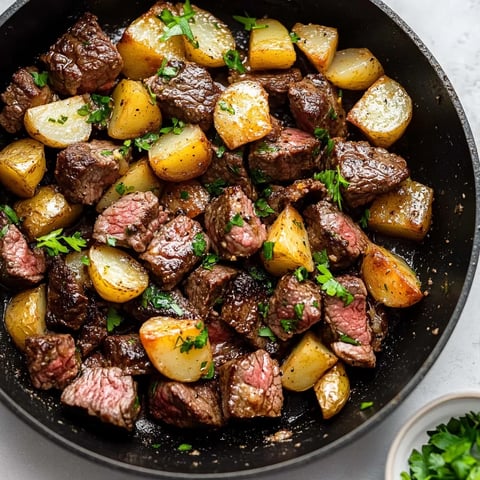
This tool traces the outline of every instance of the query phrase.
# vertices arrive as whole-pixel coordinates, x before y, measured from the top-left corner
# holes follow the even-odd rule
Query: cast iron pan
[[[20,417],[47,437],[77,453],[113,467],[160,477],[191,478],[217,478],[258,476],[262,473],[324,456],[362,434],[389,414],[421,380],[438,356],[459,318],[473,277],[478,254],[476,183],[479,167],[473,139],[460,104],[448,80],[434,59],[409,28],[380,1],[356,0],[198,0],[197,4],[215,13],[230,23],[232,14],[260,17],[268,13],[291,27],[294,21],[319,23],[339,27],[340,48],[351,46],[368,46],[382,62],[387,74],[401,82],[413,98],[415,108],[412,122],[405,136],[392,150],[404,156],[410,165],[414,179],[432,186],[435,190],[434,221],[431,231],[424,243],[416,246],[376,238],[380,242],[396,250],[412,262],[429,294],[419,305],[391,317],[390,332],[383,353],[378,355],[378,367],[371,371],[351,372],[352,397],[340,415],[329,421],[323,421],[312,395],[287,395],[284,416],[280,420],[250,422],[232,425],[219,432],[198,432],[179,431],[141,419],[133,435],[119,433],[84,417],[76,417],[61,407],[56,394],[33,391],[27,378],[21,356],[12,345],[4,329],[0,327],[0,398]],[[151,5],[151,1],[105,1],[21,0],[0,19],[0,84],[2,91],[16,67],[30,64],[36,55],[46,50],[81,11],[89,10],[96,14],[104,28],[113,35]],[[293,432],[292,441],[273,444],[267,437],[282,429]],[[176,450],[181,443],[189,443],[200,453],[197,457]],[[374,401],[374,407],[366,411],[359,410],[361,401]],[[0,315],[5,306],[0,302]]]

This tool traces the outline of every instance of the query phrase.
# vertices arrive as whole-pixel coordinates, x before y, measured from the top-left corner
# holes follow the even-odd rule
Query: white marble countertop
[[[461,317],[452,335],[440,356],[426,376],[402,404],[386,419],[363,436],[344,448],[320,460],[300,468],[272,474],[275,480],[289,480],[294,476],[307,479],[319,478],[331,480],[343,480],[353,478],[363,480],[381,480],[384,476],[384,469],[388,448],[396,432],[410,415],[429,400],[445,393],[459,390],[480,389],[480,276],[478,270],[472,289]],[[437,59],[452,83],[464,107],[478,146],[480,146],[480,30],[477,25],[480,20],[480,0],[465,0],[461,2],[450,0],[384,0],[417,34]],[[45,439],[0,404],[0,477],[4,480],[85,480],[134,480],[139,478],[122,472],[114,472],[75,455]],[[0,0],[0,11],[4,11],[14,0]]]

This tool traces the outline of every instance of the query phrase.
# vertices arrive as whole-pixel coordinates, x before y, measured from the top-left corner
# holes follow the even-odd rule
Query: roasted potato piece
[[[282,376],[282,383],[283,387],[289,390],[300,392],[313,387],[320,377],[336,363],[338,359],[335,354],[327,348],[313,331],[307,331],[293,348],[282,364],[280,368]]]
[[[273,245],[272,255],[267,258],[265,254],[266,248],[263,249],[262,259],[266,270],[273,275],[280,276],[299,267],[304,267],[310,272],[314,270],[314,265],[307,232],[302,218],[298,211],[291,205],[288,205],[278,216],[270,227],[268,232],[266,241]]]
[[[88,252],[89,261],[88,270],[93,285],[98,294],[107,301],[118,303],[124,303],[141,295],[148,286],[149,278],[147,271],[141,264],[126,252],[111,246],[110,245],[93,245]]]
[[[76,204],[70,204],[63,195],[52,185],[40,186],[33,197],[17,201],[14,205],[14,209],[18,217],[23,219],[22,228],[30,241],[47,234],[54,230],[70,226],[79,218],[82,213],[83,209],[82,205]]]
[[[139,80],[155,74],[164,59],[174,59],[185,60],[184,42],[181,35],[173,36],[167,39],[161,39],[167,28],[159,16],[164,9],[171,11],[175,15],[179,15],[173,3],[158,1],[150,9],[131,23],[125,30],[120,40],[117,44],[117,48],[124,62],[123,73],[125,77],[132,79]]]
[[[46,171],[46,161],[44,144],[36,140],[28,138],[24,138],[15,141],[3,148],[0,152],[0,182],[10,191],[16,195],[23,198],[28,198],[33,196],[38,185],[42,179]]]
[[[65,264],[73,273],[78,283],[88,288],[92,288],[93,286],[88,272],[88,268],[85,261],[85,258],[88,258],[88,250],[82,250],[80,251],[75,251],[68,253],[65,257]]]
[[[160,203],[169,211],[175,214],[182,213],[190,218],[194,218],[203,213],[204,213],[206,205],[210,202],[210,196],[208,192],[198,180],[190,180],[189,181],[176,183],[167,183],[160,198]]]
[[[143,158],[131,164],[126,173],[111,186],[107,189],[99,201],[96,206],[96,210],[100,213],[117,200],[124,194],[139,191],[144,192],[151,191],[158,196],[162,189],[162,182],[154,173],[150,166],[147,158]]]
[[[384,72],[383,66],[368,48],[349,48],[336,51],[330,66],[325,70],[325,75],[329,81],[339,88],[350,90],[364,90],[371,86]]]
[[[24,125],[29,135],[33,138],[52,148],[64,148],[71,144],[83,141],[88,141],[92,130],[92,124],[87,121],[87,117],[78,112],[88,104],[88,96],[77,95],[60,100],[30,108],[26,112],[24,118]]]
[[[268,95],[262,86],[257,82],[249,80],[244,80],[230,85],[221,93],[217,102],[214,112],[214,125],[216,130],[225,144],[229,149],[233,150],[245,144],[264,137],[272,130],[269,106],[268,101]]]
[[[108,124],[108,135],[113,138],[122,140],[141,136],[148,132],[157,131],[162,123],[162,117],[160,109],[144,85],[139,81],[127,79],[122,79],[117,85],[112,93],[113,103],[112,114]]]
[[[385,75],[381,75],[366,91],[363,95],[347,114],[347,120],[361,130],[371,143],[377,146],[388,148],[402,136],[411,120],[413,108],[411,98],[403,87],[398,82]]]
[[[317,71],[324,73],[329,67],[334,57],[338,43],[338,31],[336,28],[315,24],[308,24],[296,23],[291,29],[299,38],[296,43],[297,47],[303,52]]]
[[[373,243],[369,243],[361,265],[361,274],[370,295],[377,301],[388,307],[399,308],[403,308],[411,306],[420,301],[424,297],[421,287],[420,281],[415,273],[402,258],[383,247]]]
[[[209,141],[202,129],[197,124],[187,124],[180,133],[169,132],[161,136],[152,146],[148,152],[148,157],[149,163],[154,172],[160,179],[175,182],[185,181],[199,176],[203,174],[211,163],[212,157],[212,149]]]
[[[287,28],[277,20],[269,18],[264,18],[256,21],[257,28],[251,30],[249,42],[248,61],[251,70],[287,69],[291,67],[296,59],[296,53]]]
[[[36,334],[44,334],[47,330],[45,319],[47,305],[46,288],[46,284],[42,284],[37,287],[20,292],[12,297],[6,307],[4,319],[6,329],[16,346],[22,351],[25,349],[25,341],[26,337]]]
[[[338,361],[335,365],[328,370],[314,385],[314,391],[322,412],[323,419],[328,419],[339,413],[348,400],[350,393],[350,382],[344,366],[342,362]]]
[[[183,382],[193,382],[198,380],[207,373],[212,363],[212,353],[208,336],[208,332],[203,322],[196,320],[165,317],[153,317],[142,324],[139,331],[140,339],[151,362],[159,372],[171,379]]]
[[[191,4],[191,8],[194,13],[194,21],[189,24],[194,38],[193,42],[183,36],[185,51],[187,59],[207,68],[221,67],[225,65],[224,54],[230,50],[235,50],[235,40],[230,30],[226,24],[209,12]],[[183,4],[178,4],[178,9],[180,13],[184,13]]]
[[[369,214],[368,225],[370,229],[387,235],[419,241],[424,238],[430,227],[432,215],[432,207],[434,194],[432,188],[408,178],[400,184],[399,188],[387,193],[381,195],[374,200],[369,209]]]

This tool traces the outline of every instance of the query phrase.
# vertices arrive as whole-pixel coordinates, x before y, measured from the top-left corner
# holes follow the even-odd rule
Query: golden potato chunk
[[[294,207],[289,204],[278,216],[270,227],[267,236],[262,255],[263,262],[267,271],[273,275],[280,276],[299,267],[304,267],[310,272],[314,270],[314,265],[307,232],[302,218],[300,214]]]
[[[282,375],[282,383],[283,387],[289,390],[300,392],[312,388],[322,375],[334,365],[338,359],[335,354],[324,345],[318,336],[311,331],[307,331],[291,351],[280,367]]]
[[[165,317],[153,317],[142,324],[139,331],[140,339],[151,362],[158,371],[170,379],[185,382],[195,382],[208,373],[213,361],[208,332],[202,321],[196,320]]]
[[[409,307],[420,301],[424,295],[421,289],[421,284],[416,274],[402,258],[383,247],[370,243],[367,248],[361,266],[361,274],[367,289],[371,296],[377,301],[388,307],[399,308]]]
[[[88,103],[88,96],[77,95],[42,105],[30,108],[26,112],[24,118],[24,122],[26,130],[31,137],[52,148],[64,148],[71,144],[84,141],[88,141],[92,130],[92,124],[88,122],[86,116],[79,114],[79,110],[85,107]]]
[[[157,131],[161,125],[162,119],[161,111],[155,101],[146,88],[140,81],[126,79],[122,79],[115,88],[112,94],[113,103],[112,114],[108,124],[108,135],[113,138],[122,140],[141,136],[148,132]]]
[[[0,151],[0,181],[5,187],[16,195],[23,198],[28,198],[33,196],[38,185],[42,179],[46,171],[46,161],[44,144],[36,140],[25,138],[14,141]]]
[[[425,185],[408,178],[400,184],[399,188],[379,196],[374,200],[369,209],[369,214],[368,225],[370,229],[387,235],[419,241],[423,240],[431,225],[433,200],[434,196],[433,189]]]
[[[412,117],[413,107],[411,98],[403,87],[396,81],[385,75],[383,75],[373,83],[347,114],[347,120],[361,130],[371,143],[377,146],[388,148],[402,136],[410,122]]]
[[[217,101],[214,112],[214,125],[216,130],[225,144],[229,149],[233,150],[245,144],[262,138],[268,134],[272,129],[268,99],[268,95],[262,86],[256,81],[246,80],[229,85],[220,95]]]
[[[149,278],[147,271],[141,264],[126,252],[111,246],[102,244],[90,247],[88,254],[89,260],[88,271],[94,287],[98,294],[107,301],[118,303],[124,303],[141,295],[148,286]]]
[[[297,47],[302,51],[317,71],[324,73],[329,67],[333,60],[338,44],[338,31],[336,28],[315,24],[308,24],[296,23],[291,29],[299,38],[296,43]]]
[[[335,365],[328,370],[314,385],[314,391],[322,412],[323,419],[328,419],[339,413],[349,399],[350,391],[350,382],[344,366],[342,362],[338,361]]]
[[[325,72],[325,75],[329,81],[339,88],[351,90],[364,90],[371,86],[384,72],[383,66],[368,48],[347,48],[336,52],[329,67]]]
[[[296,53],[290,37],[289,32],[283,24],[277,20],[269,18],[265,18],[255,21],[258,28],[252,29],[250,35],[248,57],[248,62],[252,70],[287,69],[291,67],[296,59]]]

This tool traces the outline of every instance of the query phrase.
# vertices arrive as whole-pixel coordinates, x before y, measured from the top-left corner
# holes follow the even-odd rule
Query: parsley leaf
[[[4,204],[5,205],[0,205],[0,211],[4,213],[6,215],[8,222],[17,225],[20,223],[20,220],[13,208],[8,205]]]
[[[31,75],[36,86],[40,87],[41,88],[47,85],[48,81],[48,73],[47,71],[44,71],[40,72],[30,72]]]
[[[211,270],[213,269],[214,265],[216,265],[219,261],[219,256],[213,253],[208,253],[203,259],[201,265],[204,269]]]
[[[223,58],[227,67],[233,70],[235,70],[242,74],[246,72],[246,69],[242,62],[239,52],[236,50],[228,50],[223,56]]]
[[[255,212],[257,216],[263,218],[275,213],[275,212],[270,206],[265,198],[260,198],[254,203]]]
[[[62,235],[63,228],[61,228],[51,232],[48,234],[36,238],[38,248],[45,248],[49,256],[55,256],[61,253],[68,253],[71,249],[78,252],[87,245],[86,240],[82,237],[80,232],[76,232],[71,236],[66,236]]]
[[[141,299],[141,306],[146,309],[150,305],[156,309],[164,309],[172,311],[179,316],[183,315],[183,309],[175,302],[171,293],[159,290],[156,286],[152,284],[147,287],[147,288],[143,293]]]
[[[334,202],[338,205],[339,210],[342,210],[342,200],[341,187],[346,188],[349,186],[349,182],[341,175],[339,166],[334,170],[325,170],[319,173],[314,174],[314,179],[320,181],[325,184],[329,194]]]
[[[207,343],[208,339],[208,330],[206,326],[202,322],[198,322],[195,326],[199,331],[198,335],[194,336],[188,336],[184,339],[181,335],[177,338],[176,345],[180,347],[180,353],[187,353],[193,349],[200,349],[204,348]]]
[[[105,127],[110,116],[112,109],[111,104],[112,100],[110,96],[103,96],[98,94],[92,93],[90,96],[91,100],[90,104],[86,104],[79,109],[77,113],[82,116],[87,116],[87,123],[97,124],[100,126]]]
[[[178,74],[179,68],[172,66],[168,65],[168,59],[164,58],[160,66],[157,71],[157,76],[161,77],[167,81],[177,76]]]
[[[194,255],[198,257],[202,257],[205,253],[207,248],[207,243],[205,237],[203,233],[197,233],[194,237],[192,244],[192,249],[194,253]]]
[[[109,333],[111,332],[122,323],[123,319],[123,318],[115,308],[110,306],[108,309],[107,316],[106,321],[107,319],[107,330]]]
[[[257,19],[246,14],[245,16],[233,15],[233,18],[240,23],[244,25],[244,29],[247,31],[258,29],[268,28],[268,24],[257,24]]]
[[[164,8],[158,18],[164,22],[167,27],[164,34],[159,38],[164,41],[174,36],[182,35],[186,37],[191,44],[197,49],[199,45],[198,42],[195,38],[189,24],[190,20],[192,20],[195,14],[190,4],[190,0],[186,0],[183,6],[183,14],[178,16],[173,14],[170,10]]]
[[[225,232],[228,233],[232,230],[233,226],[238,226],[240,227],[244,225],[244,221],[240,213],[236,213],[227,223],[225,227]]]
[[[265,327],[261,327],[258,331],[258,335],[261,337],[265,337],[269,338],[270,341],[274,342],[277,340],[276,337],[272,331],[269,327],[263,326]]]

